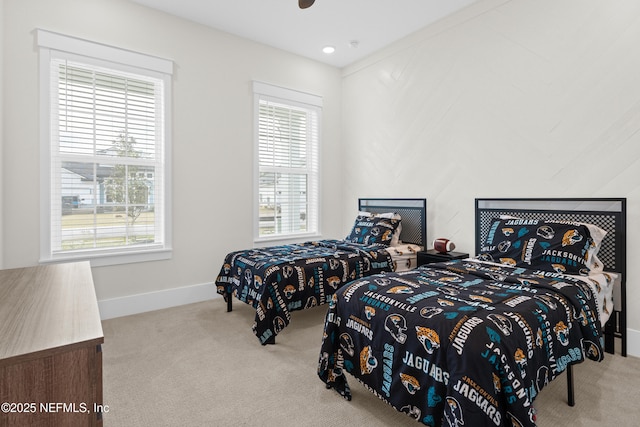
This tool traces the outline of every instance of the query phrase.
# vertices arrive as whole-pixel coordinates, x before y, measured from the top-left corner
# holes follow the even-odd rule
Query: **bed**
[[[275,343],[275,337],[290,323],[292,311],[304,309],[326,304],[334,292],[345,283],[355,279],[382,272],[407,270],[416,267],[417,252],[424,247],[426,239],[426,199],[402,199],[360,198],[358,205],[359,211],[349,235],[342,239],[329,239],[235,251],[227,254],[215,282],[218,293],[222,295],[227,303],[227,310],[231,312],[233,297],[252,306],[256,311],[253,331],[263,345]]]
[[[626,199],[476,199],[476,257],[428,265],[406,272],[377,274],[350,282],[333,295],[327,312],[318,365],[318,375],[325,384],[347,399],[351,399],[347,373],[388,404],[428,426],[536,426],[536,417],[533,403],[537,394],[551,381],[585,359],[602,360],[605,352],[614,352],[615,337],[622,338],[622,355],[626,355],[625,310],[626,245],[625,241]],[[573,399],[572,379],[568,377],[569,405]]]

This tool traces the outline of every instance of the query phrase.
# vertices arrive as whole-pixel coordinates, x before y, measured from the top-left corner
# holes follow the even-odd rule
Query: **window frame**
[[[171,202],[171,105],[173,61],[43,30],[36,29],[35,34],[39,50],[40,102],[40,139],[41,143],[40,164],[40,263],[89,260],[92,266],[101,266],[170,259],[172,255]],[[52,199],[52,187],[54,179],[60,179],[60,175],[52,176],[52,120],[54,116],[51,101],[51,62],[55,59],[67,59],[93,66],[149,77],[163,81],[163,101],[162,105],[164,118],[161,131],[163,135],[162,159],[158,162],[163,165],[159,184],[163,189],[163,201],[155,204],[158,209],[162,229],[163,241],[155,245],[104,248],[54,253],[52,243],[52,210],[55,205]]]
[[[320,228],[320,180],[321,160],[320,156],[322,136],[322,97],[315,95],[258,81],[253,81],[254,109],[254,177],[253,182],[254,188],[253,201],[254,243],[302,239],[309,238],[316,238],[321,235]],[[316,115],[315,132],[311,132],[311,140],[306,141],[311,144],[309,148],[310,173],[308,174],[307,209],[308,224],[307,231],[294,233],[281,233],[265,236],[260,236],[260,164],[259,160],[260,142],[259,138],[260,100],[270,101],[296,108],[302,108]]]

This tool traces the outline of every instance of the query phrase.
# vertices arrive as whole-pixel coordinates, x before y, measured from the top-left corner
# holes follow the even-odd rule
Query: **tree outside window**
[[[118,206],[123,206],[126,211],[131,226],[133,225],[142,212],[148,208],[149,194],[149,185],[146,179],[144,171],[140,171],[140,166],[124,164],[119,164],[114,166],[112,174],[104,180],[105,190],[107,201]],[[140,153],[135,148],[135,138],[120,134],[118,139],[114,144],[114,149],[118,157],[123,158],[140,158]]]

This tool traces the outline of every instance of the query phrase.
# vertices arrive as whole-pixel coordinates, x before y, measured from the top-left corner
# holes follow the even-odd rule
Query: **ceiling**
[[[137,3],[233,34],[341,68],[369,55],[383,47],[412,33],[478,0],[317,0],[309,9],[299,9],[297,0],[131,0]],[[322,48],[327,45],[335,46],[335,53],[328,55],[322,52]]]

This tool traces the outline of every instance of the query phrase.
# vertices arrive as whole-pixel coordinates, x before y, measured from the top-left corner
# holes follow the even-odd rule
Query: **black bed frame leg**
[[[613,354],[615,353],[615,340],[616,326],[615,328],[617,316],[619,313],[614,311],[610,318],[606,323],[604,328],[605,348],[605,352]]]
[[[231,312],[232,310],[232,296],[231,292],[227,291],[225,294],[227,305],[227,312]]]
[[[573,374],[572,369],[572,365],[567,366],[567,387],[568,405],[573,407],[575,405],[574,384]]]

